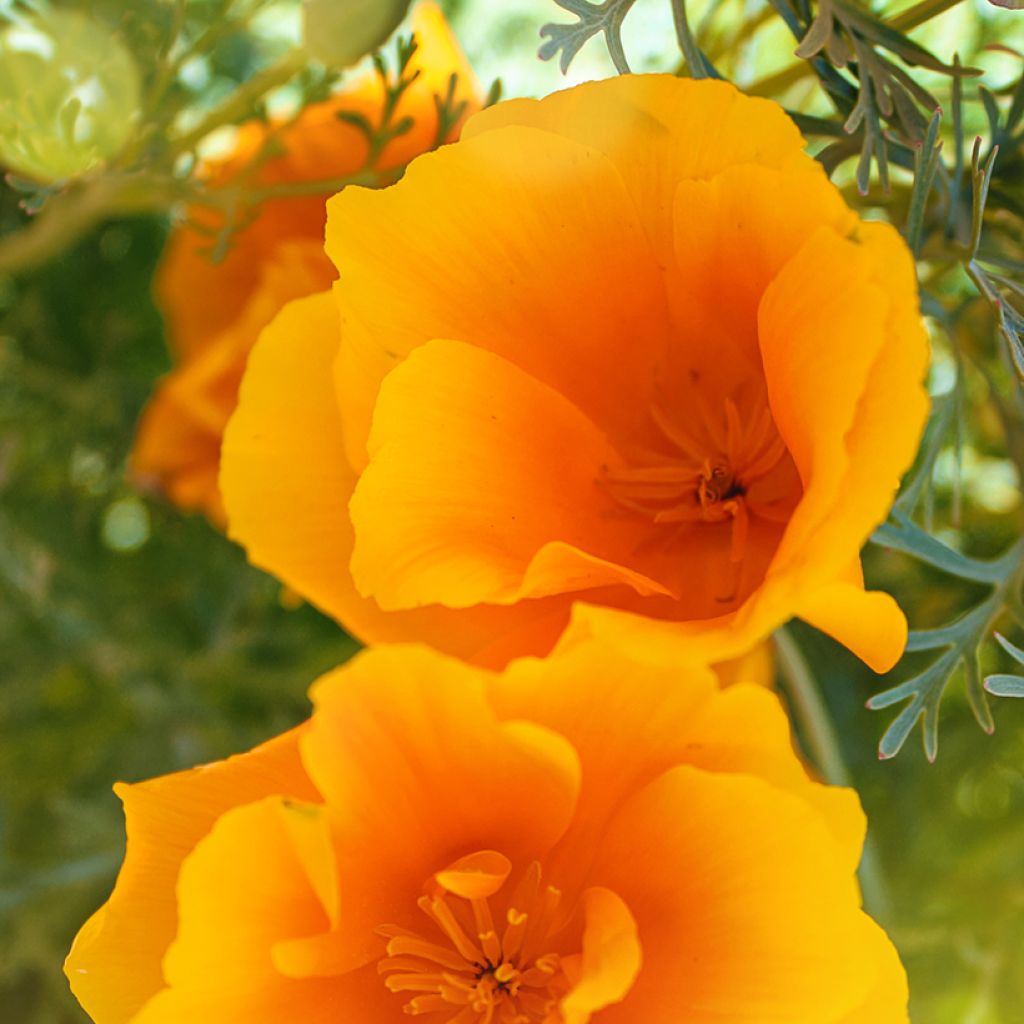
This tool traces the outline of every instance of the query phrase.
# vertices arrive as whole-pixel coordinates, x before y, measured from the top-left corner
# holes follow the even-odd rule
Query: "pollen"
[[[427,920],[423,933],[388,924],[376,929],[387,941],[386,956],[377,964],[388,990],[408,997],[404,1012],[441,1024],[543,1024],[557,1019],[558,1003],[570,986],[561,956],[551,948],[551,938],[560,920],[561,894],[557,888],[542,884],[540,864],[533,862],[509,897],[500,896],[511,871],[511,863],[496,851],[479,851],[432,877],[417,904]]]

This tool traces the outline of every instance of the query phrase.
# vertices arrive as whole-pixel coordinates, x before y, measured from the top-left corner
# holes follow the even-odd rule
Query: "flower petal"
[[[852,875],[860,862],[866,829],[866,819],[855,790],[848,788],[819,784],[811,778],[796,754],[789,719],[778,697],[757,684],[739,683],[719,694],[702,709],[690,726],[690,741],[682,761],[702,769],[724,773],[742,773],[757,776],[797,796],[815,808],[830,828],[835,839],[838,862]]]
[[[888,301],[883,291],[870,280],[869,260],[858,244],[822,227],[784,268],[764,294],[759,311],[760,344],[772,414],[804,483],[804,497],[791,519],[776,557],[776,565],[798,563],[819,566],[818,558],[805,555],[807,543],[816,541],[818,529],[827,518],[845,518],[839,506],[839,491],[849,460],[844,438],[852,428],[869,373],[885,341]],[[867,524],[846,551],[828,549],[814,552],[825,556],[833,574],[846,567],[875,523]]]
[[[877,947],[866,939],[854,880],[843,858],[836,858],[834,837],[814,808],[791,794],[753,776],[713,774],[683,765],[667,772],[638,795],[614,820],[599,853],[592,879],[622,895],[635,917],[644,951],[644,969],[624,1003],[604,1011],[608,1024],[643,1020],[649,1024],[709,1024],[784,1021],[788,1024],[829,1024],[840,1021],[864,1001],[878,971]],[[896,1008],[886,1006],[878,1019],[887,1023]]]
[[[543,652],[552,646],[569,614],[567,604],[557,599],[534,601],[510,608],[483,607],[457,612],[434,606],[397,613],[383,613],[375,602],[358,595],[348,569],[355,539],[347,508],[357,479],[347,460],[331,372],[339,336],[337,310],[329,293],[290,303],[264,331],[251,356],[236,411],[225,434],[220,485],[227,510],[230,536],[245,546],[251,562],[270,571],[344,625],[353,634],[367,642],[422,638],[458,656],[502,664],[512,652]]]
[[[294,730],[247,753],[217,763],[132,785],[115,787],[125,807],[128,838],[125,861],[110,899],[80,930],[64,966],[73,992],[90,1015],[103,1024],[124,1024],[163,984],[161,961],[179,926],[175,887],[181,863],[227,809],[277,792],[310,801],[318,797],[299,761],[297,746],[299,730]]]
[[[564,644],[545,660],[520,659],[488,683],[489,700],[502,718],[527,717],[567,737],[579,755],[583,771],[580,803],[573,829],[560,848],[558,861],[572,865],[577,876],[612,814],[631,795],[675,764],[687,764],[713,772],[753,774],[795,795],[817,809],[833,831],[838,852],[851,875],[859,863],[866,825],[857,796],[852,790],[816,784],[807,773],[795,752],[789,721],[777,695],[756,683],[739,682],[722,691],[704,665],[677,660],[674,664],[645,665],[598,639]]]
[[[822,232],[812,240],[778,277],[765,296],[760,313],[762,348],[773,414],[805,481],[805,494],[788,527],[768,577],[783,580],[804,602],[808,593],[826,583],[847,584],[852,560],[890,507],[902,473],[912,461],[927,414],[927,399],[922,383],[927,357],[927,340],[914,300],[912,260],[893,229],[879,224],[863,224],[852,242]],[[848,642],[878,670],[885,670],[897,661],[905,639],[905,624],[883,597],[861,603],[881,631],[872,639],[856,619],[840,620],[812,598],[810,611],[843,642]],[[766,587],[762,598],[766,608],[775,600],[793,601],[779,587]],[[848,589],[835,594],[849,606]]]
[[[133,1018],[133,1024],[168,1024],[191,1018],[238,1024],[254,1020],[268,1023],[298,1020],[329,1024],[346,1010],[346,979],[291,979],[275,969],[275,946],[297,936],[325,931],[330,923],[308,872],[308,852],[296,847],[290,817],[316,813],[316,808],[296,806],[274,797],[227,811],[184,862],[178,885],[180,931],[165,960],[164,969],[168,985]],[[388,1020],[391,1003],[382,985],[375,1019]]]
[[[157,298],[168,324],[168,337],[179,356],[188,357],[202,350],[209,340],[234,322],[257,287],[263,260],[285,240],[302,240],[322,246],[327,192],[272,198],[261,204],[257,218],[232,234],[232,244],[223,259],[214,264],[210,256],[211,234],[222,228],[222,222],[203,207],[190,209],[190,220],[204,226],[205,231],[185,224],[171,233],[154,281]],[[266,186],[343,178],[360,172],[367,158],[367,140],[361,130],[337,116],[344,110],[378,121],[384,99],[380,78],[372,68],[346,77],[344,88],[328,100],[308,106],[295,121],[285,124],[248,121],[239,128],[235,148],[226,159],[203,163],[202,178],[215,187],[235,180],[266,146],[268,132],[276,132],[281,154],[259,162],[255,184]],[[466,111],[453,127],[452,138],[456,137],[462,120],[480,105],[480,90],[474,73],[436,2],[417,3],[410,22],[418,44],[407,71],[416,74],[393,113],[395,124],[409,116],[412,128],[388,142],[376,166],[383,172],[400,167],[436,144],[436,96],[447,94],[450,76],[457,75],[454,102],[466,101]],[[197,301],[197,297],[216,293],[216,301]]]
[[[907,976],[896,949],[884,931],[870,918],[862,917],[862,927],[865,937],[864,941],[875,949],[877,962],[874,985],[863,1002],[851,1013],[842,1019],[841,1024],[907,1024],[909,1017],[907,1006],[909,997]]]
[[[749,162],[789,170],[807,169],[811,159],[803,152],[805,143],[798,130],[777,104],[745,96],[730,84],[719,81],[680,80],[674,76],[645,74],[604,80],[553,93],[541,100],[516,99],[490,107],[469,119],[462,134],[464,141],[512,125],[527,125],[573,139],[607,156],[619,171],[657,251],[667,254],[672,251],[670,218],[665,213],[671,209],[676,186],[682,180],[711,178],[730,165]]]
[[[528,718],[566,737],[578,754],[583,770],[580,800],[574,828],[586,828],[588,837],[602,832],[611,813],[624,799],[685,756],[690,736],[690,723],[700,718],[706,705],[718,693],[714,675],[703,665],[685,661],[654,667],[646,666],[598,641],[563,647],[545,659],[524,658],[511,663],[502,674],[487,681],[489,700],[501,719]]]
[[[841,642],[877,672],[885,672],[898,662],[905,649],[908,632],[906,617],[894,599],[884,592],[864,590],[859,562],[854,583],[843,579],[822,586],[802,597],[794,609],[796,615]]]
[[[613,891],[600,887],[592,887],[583,894],[584,917],[583,948],[580,964],[580,976],[567,996],[562,999],[559,1007],[565,1024],[586,1024],[595,1012],[622,1001],[629,991],[640,971],[642,955],[635,921],[627,906]]]
[[[661,585],[622,565],[636,548],[636,523],[623,515],[600,485],[601,468],[618,463],[617,454],[599,430],[561,394],[492,353],[461,342],[434,340],[416,350],[385,379],[379,394],[368,449],[370,460],[357,485],[350,506],[356,539],[351,568],[358,588],[388,610],[437,603],[458,609],[482,602],[506,603],[624,582],[642,593],[668,593]]]
[[[350,550],[350,530],[345,509],[354,478],[343,451],[333,391],[321,370],[330,363],[338,344],[337,315],[329,292],[289,303],[260,336],[242,384],[238,407],[225,433],[220,484],[228,515],[230,537],[244,544],[253,563],[270,569],[315,603],[332,612],[339,579],[344,579]]]
[[[681,181],[674,196],[674,232],[675,262],[678,274],[669,291],[686,311],[685,321],[692,332],[699,318],[710,318],[720,343],[712,347],[692,343],[679,346],[692,362],[684,369],[699,372],[704,387],[727,396],[735,387],[743,366],[750,375],[760,377],[764,374],[758,343],[758,308],[766,288],[820,225],[828,225],[841,235],[849,233],[859,221],[817,163],[809,162],[806,167],[785,173],[754,163],[731,166],[709,180]]]
[[[417,884],[454,861],[443,849],[456,836],[461,847],[498,850],[511,859],[536,858],[561,837],[575,808],[579,783],[579,759],[567,740],[539,724],[498,720],[486,701],[485,684],[488,674],[424,647],[399,645],[368,650],[316,683],[311,692],[316,711],[301,744],[304,763],[328,802],[349,820],[374,829],[377,843],[363,839],[362,846],[378,863],[392,856],[401,863],[423,862],[424,870],[413,870]],[[438,800],[440,794],[457,794],[458,801]]]
[[[348,188],[328,203],[327,251],[342,275],[338,295],[345,329],[336,373],[350,459],[359,471],[364,467],[372,411],[381,382],[392,368],[418,346],[437,337],[462,341],[493,351],[562,394],[615,440],[636,430],[636,408],[645,406],[655,383],[653,368],[668,344],[670,328],[661,273],[616,168],[601,154],[576,142],[530,128],[510,127],[444,148],[414,161],[398,185],[383,191]],[[628,343],[630,359],[608,361],[608,353]]]
[[[729,687],[738,683],[752,683],[774,690],[775,680],[775,655],[774,640],[768,639],[756,645],[742,655],[717,663],[713,667],[722,687]]]
[[[576,805],[580,762],[566,739],[531,721],[499,721],[485,699],[485,673],[420,646],[395,646],[372,649],[318,682],[311,691],[316,709],[303,746],[303,760],[331,809],[341,885],[341,928],[309,955],[305,971],[327,974],[380,956],[380,943],[372,930],[383,924],[415,925],[419,912],[415,903],[425,881],[471,850],[496,850],[519,866],[542,857],[566,830]]]
[[[284,242],[267,257],[248,301],[235,320],[164,378],[143,414],[131,458],[131,475],[141,483],[156,482],[180,508],[202,508],[219,524],[225,519],[217,483],[223,432],[237,403],[239,386],[249,354],[261,331],[287,301],[328,288],[333,277],[333,267],[325,257],[320,242]]]

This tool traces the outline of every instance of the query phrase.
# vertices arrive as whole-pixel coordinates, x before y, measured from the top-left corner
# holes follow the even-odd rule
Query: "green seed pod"
[[[332,68],[343,68],[353,64],[366,54],[380,47],[403,20],[411,0],[304,0],[303,7],[304,45],[310,56]]]
[[[139,72],[130,53],[108,29],[79,12],[56,9],[20,18],[0,29],[0,165],[26,177],[48,183],[81,176],[115,156],[131,135],[140,104]]]

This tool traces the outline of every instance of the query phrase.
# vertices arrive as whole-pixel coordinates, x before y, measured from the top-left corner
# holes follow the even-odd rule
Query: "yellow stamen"
[[[389,991],[412,995],[403,1008],[408,1015],[438,1015],[436,1024],[545,1024],[552,1019],[560,999],[570,989],[559,954],[549,949],[550,935],[556,920],[561,893],[553,886],[542,887],[539,864],[532,864],[523,876],[503,914],[507,925],[499,938],[490,901],[477,895],[483,888],[472,878],[469,886],[451,869],[439,872],[417,904],[443,938],[439,943],[392,924],[376,930],[388,939],[387,954],[377,966]],[[467,897],[457,896],[451,889],[462,888]],[[475,933],[478,944],[469,937]]]
[[[743,560],[750,532],[750,517],[756,516],[771,522],[785,521],[792,509],[792,501],[759,501],[750,497],[750,488],[776,469],[786,452],[786,445],[779,435],[765,400],[744,416],[732,397],[724,399],[719,416],[713,415],[706,398],[698,393],[693,399],[706,438],[701,442],[656,404],[651,411],[652,420],[675,451],[669,454],[650,455],[638,464],[604,470],[601,482],[619,506],[646,517],[658,525],[711,524],[731,522],[730,561],[737,564]]]

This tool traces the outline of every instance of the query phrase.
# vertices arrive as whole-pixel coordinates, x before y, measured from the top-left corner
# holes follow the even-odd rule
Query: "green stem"
[[[180,154],[192,150],[208,135],[217,128],[238,123],[251,116],[256,104],[269,92],[287,82],[304,67],[308,60],[306,53],[300,46],[286,53],[273,64],[243,83],[219,106],[212,111],[194,128],[171,141],[168,154],[171,159]]]
[[[687,15],[685,0],[672,0],[672,7],[677,39],[689,70],[690,78],[699,79],[707,77],[702,56],[690,28]]]
[[[99,180],[72,187],[50,200],[39,214],[24,228],[0,238],[0,273],[11,274],[32,270],[46,263],[49,259],[84,235],[104,214],[112,198],[111,191],[103,180]]]
[[[923,1],[897,15],[889,22],[890,26],[901,31],[906,31],[919,26],[959,4],[963,0],[921,0]]]
[[[800,648],[785,626],[776,631],[775,638],[782,683],[811,761],[828,784],[852,788],[852,778],[842,756],[838,737],[812,672]],[[868,838],[865,843],[858,872],[865,906],[876,919],[884,920],[890,917],[890,901],[873,842]]]
[[[775,636],[779,662],[785,688],[812,761],[827,783],[838,786],[852,786],[851,778],[840,751],[838,737],[832,725],[828,710],[822,698],[810,668],[799,647],[787,629],[783,627],[776,632]]]
[[[140,174],[126,175],[107,175],[70,184],[65,190],[49,199],[40,212],[21,229],[0,237],[0,274],[19,274],[38,268],[78,241],[104,218],[160,211],[185,194],[183,184],[173,179],[149,177]]]

